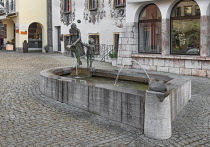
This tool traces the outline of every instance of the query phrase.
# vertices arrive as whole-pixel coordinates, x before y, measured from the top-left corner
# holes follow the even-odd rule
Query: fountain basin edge
[[[137,128],[148,137],[156,139],[166,139],[171,137],[171,123],[182,109],[188,102],[191,98],[191,80],[187,78],[180,78],[174,79],[165,77],[166,83],[170,88],[170,93],[163,102],[159,102],[157,96],[158,93],[150,91],[142,91],[133,89],[123,88],[113,86],[99,85],[90,85],[82,81],[79,83],[74,79],[60,76],[63,75],[70,74],[71,67],[59,67],[40,71],[40,91],[45,95],[53,99],[69,105],[73,106],[92,112],[96,113],[104,117],[129,125]],[[93,74],[96,73],[100,75],[99,71],[104,71],[106,70],[93,69]],[[115,72],[107,71],[113,76]],[[144,78],[140,76],[143,80],[142,82],[148,82]],[[121,77],[125,77],[123,74]],[[162,78],[164,76],[159,76]],[[104,75],[108,75],[107,73]]]

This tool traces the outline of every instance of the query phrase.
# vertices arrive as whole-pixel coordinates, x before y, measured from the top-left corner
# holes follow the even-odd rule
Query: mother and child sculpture
[[[70,39],[66,48],[67,52],[68,51],[74,52],[72,53],[76,56],[77,62],[77,67],[81,67],[79,66],[83,64],[82,63],[80,59],[81,59],[81,56],[84,56],[85,52],[84,49],[84,45],[87,49],[86,53],[87,59],[87,67],[91,68],[92,67],[92,63],[95,47],[95,42],[93,38],[90,38],[88,42],[88,44],[82,42],[81,37],[81,33],[79,29],[77,27],[75,23],[72,23],[71,27],[69,31],[70,35]]]

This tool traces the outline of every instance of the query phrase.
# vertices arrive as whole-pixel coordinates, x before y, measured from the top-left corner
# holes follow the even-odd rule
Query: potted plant
[[[117,66],[117,61],[118,53],[115,51],[109,53],[109,57],[110,57],[112,62],[112,66]]]
[[[13,50],[15,50],[15,39],[13,39],[12,38],[11,43],[13,46]]]
[[[13,46],[10,41],[7,41],[6,46],[6,50],[13,50]]]
[[[27,53],[28,51],[28,45],[27,40],[24,40],[23,43],[23,53]]]
[[[49,48],[48,45],[45,45],[44,48],[46,53],[49,52]]]

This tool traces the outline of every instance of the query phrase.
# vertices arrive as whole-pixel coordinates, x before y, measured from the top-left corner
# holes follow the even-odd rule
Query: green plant
[[[24,40],[23,43],[27,43],[27,40]]]
[[[7,40],[6,44],[10,44],[12,42],[8,41]]]
[[[117,58],[118,57],[118,53],[114,51],[112,52],[110,52],[109,55],[110,58]]]
[[[15,39],[13,39],[12,38],[11,43],[14,43],[15,41]]]

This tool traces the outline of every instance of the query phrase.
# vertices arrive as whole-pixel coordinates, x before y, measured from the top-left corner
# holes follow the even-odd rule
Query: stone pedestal
[[[167,139],[171,137],[171,131],[172,133],[171,126],[171,116],[170,101],[169,96],[165,98],[166,99],[162,102],[161,103],[156,95],[157,94],[161,94],[160,92],[146,91],[145,106],[145,116],[144,133],[147,137],[155,139]]]

